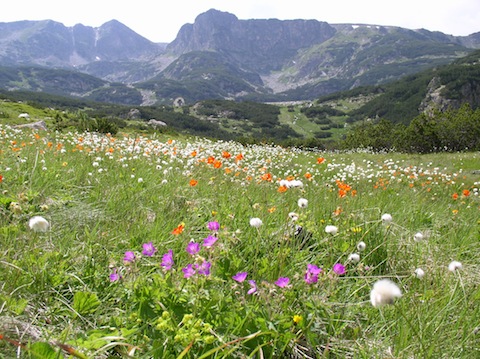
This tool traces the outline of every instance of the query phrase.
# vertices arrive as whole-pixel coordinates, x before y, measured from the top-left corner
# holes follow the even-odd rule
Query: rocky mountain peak
[[[179,55],[192,51],[217,51],[227,54],[236,61],[261,72],[279,69],[300,49],[324,42],[335,34],[336,30],[327,23],[314,20],[289,20],[283,21],[275,19],[245,20],[239,20],[235,15],[217,10],[210,10],[196,17],[194,24],[186,24],[180,30],[176,39],[167,46],[167,51]]]

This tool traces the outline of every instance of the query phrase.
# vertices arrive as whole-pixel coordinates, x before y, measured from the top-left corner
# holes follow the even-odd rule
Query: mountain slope
[[[334,24],[313,20],[290,20],[284,21],[273,19],[239,20],[235,15],[213,9],[197,16],[193,24],[185,24],[180,30],[176,39],[168,45],[152,43],[117,21],[113,20],[95,28],[78,24],[71,28],[50,20],[0,23],[0,66],[42,66],[51,70],[59,68],[74,70],[73,75],[62,72],[57,76],[74,77],[82,72],[99,78],[98,88],[86,88],[84,92],[74,81],[69,89],[67,81],[61,81],[63,93],[87,97],[94,95],[102,100],[132,104],[171,104],[176,97],[184,97],[188,104],[208,98],[215,99],[252,100],[261,102],[276,101],[309,100],[317,97],[362,86],[384,84],[432,68],[450,63],[480,47],[480,33],[459,37],[423,30],[411,30],[390,26]],[[35,79],[7,81],[8,75],[2,83],[4,89],[16,88],[59,93],[55,80],[50,84],[43,82],[52,76]],[[42,85],[34,86],[35,81],[43,81]],[[36,76],[39,72],[29,72],[30,76]]]

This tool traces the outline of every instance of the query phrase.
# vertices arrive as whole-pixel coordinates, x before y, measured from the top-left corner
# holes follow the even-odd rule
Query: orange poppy
[[[198,181],[194,179],[192,179],[189,181],[189,185],[192,187],[196,186],[198,183]]]
[[[272,175],[270,173],[266,173],[262,175],[261,178],[262,180],[267,181],[272,181]]]
[[[326,159],[322,157],[318,157],[320,158],[317,158],[317,162],[318,164],[322,164],[325,160]]]
[[[468,197],[470,195],[470,191],[468,189],[464,189],[462,192],[463,196]]]
[[[172,232],[173,235],[177,235],[181,234],[184,230],[185,226],[184,223],[181,223],[180,225],[175,228]]]

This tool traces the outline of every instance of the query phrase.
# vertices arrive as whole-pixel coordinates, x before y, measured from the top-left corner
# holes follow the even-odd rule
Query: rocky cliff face
[[[210,10],[198,16],[193,24],[186,24],[180,30],[176,39],[167,46],[167,52],[179,55],[192,51],[203,51],[207,50],[218,51],[228,56],[237,62],[250,69],[262,72],[266,72],[279,70],[296,54],[299,49],[307,48],[325,41],[333,36],[336,30],[327,23],[313,20],[294,20],[282,21],[274,19],[264,20],[240,20],[234,15],[214,10]]]

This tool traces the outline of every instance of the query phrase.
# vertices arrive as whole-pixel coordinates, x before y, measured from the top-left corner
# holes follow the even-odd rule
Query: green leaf
[[[81,315],[91,314],[95,312],[98,307],[101,303],[95,293],[87,292],[78,292],[74,294],[73,303],[73,307],[75,311]]]
[[[36,343],[35,343],[29,347],[29,354],[30,354],[32,358],[39,359],[56,359],[63,358],[62,354],[57,353],[56,350],[51,347],[51,345],[45,342],[38,342]]]

